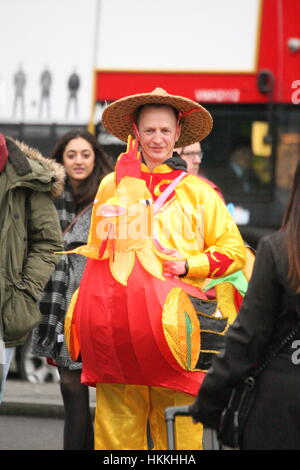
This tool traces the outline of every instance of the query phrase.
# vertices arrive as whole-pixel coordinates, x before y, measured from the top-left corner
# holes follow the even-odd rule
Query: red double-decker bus
[[[201,143],[204,154],[201,171],[220,186],[245,239],[254,246],[262,235],[279,228],[291,186],[293,174],[300,155],[300,0],[224,0],[177,2],[177,0],[161,2],[161,8],[173,6],[168,21],[161,22],[162,11],[156,14],[150,8],[147,15],[139,9],[140,2],[132,0],[123,3],[134,9],[120,23],[119,34],[114,27],[114,33],[117,37],[115,49],[111,45],[112,23],[108,21],[109,17],[116,14],[113,10],[115,2],[102,2],[104,7],[100,15],[91,124],[96,126],[100,141],[116,156],[123,147],[121,143],[106,134],[98,119],[105,104],[127,95],[149,91],[159,86],[174,94],[183,95],[201,103],[212,113],[214,121],[213,132]]]

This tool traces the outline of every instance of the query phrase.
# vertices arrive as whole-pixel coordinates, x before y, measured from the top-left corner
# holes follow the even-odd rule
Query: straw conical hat
[[[209,134],[212,128],[213,122],[211,115],[204,107],[190,99],[183,97],[169,94],[161,88],[157,88],[149,93],[145,93],[128,96],[120,99],[107,106],[102,115],[102,122],[107,131],[121,140],[127,142],[128,135],[134,135],[133,130],[133,121],[136,110],[141,106],[147,104],[164,104],[169,105],[178,110],[181,124],[181,134],[176,146],[183,147],[202,140]]]

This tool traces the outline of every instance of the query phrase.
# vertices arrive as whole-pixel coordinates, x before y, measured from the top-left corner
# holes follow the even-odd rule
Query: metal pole
[[[178,416],[190,416],[190,412],[189,411],[190,407],[188,404],[187,406],[169,407],[165,409],[165,418],[167,429],[167,436],[168,450],[175,450],[176,445],[175,438],[175,417]]]

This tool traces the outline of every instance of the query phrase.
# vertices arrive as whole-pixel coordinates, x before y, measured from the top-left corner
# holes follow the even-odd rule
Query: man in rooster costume
[[[187,405],[192,403],[202,382],[210,355],[214,353],[223,337],[228,320],[215,303],[208,300],[202,288],[207,278],[215,280],[241,270],[245,263],[245,248],[238,229],[221,199],[207,183],[186,172],[186,163],[177,155],[173,154],[174,146],[182,147],[201,140],[208,135],[212,127],[212,118],[206,109],[190,99],[169,94],[158,87],[152,92],[125,97],[109,105],[103,113],[102,122],[108,132],[128,143],[127,150],[117,160],[115,172],[102,179],[94,204],[88,244],[72,251],[86,256],[88,260],[81,284],[70,305],[65,330],[70,352],[74,360],[80,355],[83,365],[82,382],[97,388],[97,407],[95,421],[95,449],[110,450],[147,449],[147,423],[148,421],[155,450],[166,449],[166,428],[164,420],[165,407]],[[176,429],[177,449],[202,449],[202,428],[200,424],[194,425],[190,418],[181,418]]]

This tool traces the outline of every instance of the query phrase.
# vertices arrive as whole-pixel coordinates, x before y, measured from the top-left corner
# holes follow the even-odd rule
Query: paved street
[[[63,420],[61,419],[35,418],[23,416],[8,416],[0,415],[0,450],[62,450],[63,434]]]
[[[3,402],[0,406],[0,450],[62,450],[63,438],[63,405],[59,385],[58,383],[40,383],[34,384],[20,380],[12,375],[8,380],[4,392],[4,397]],[[91,409],[93,410],[95,406],[95,390],[90,388],[90,395]]]
[[[22,381],[12,376],[7,381],[4,393],[4,400],[0,407],[0,450],[62,450],[63,434],[63,407],[62,400],[58,383],[47,383],[33,384],[26,381]],[[204,445],[207,450],[216,449],[216,443],[210,430],[204,434]],[[90,387],[90,402],[92,413],[95,409],[95,389]]]

